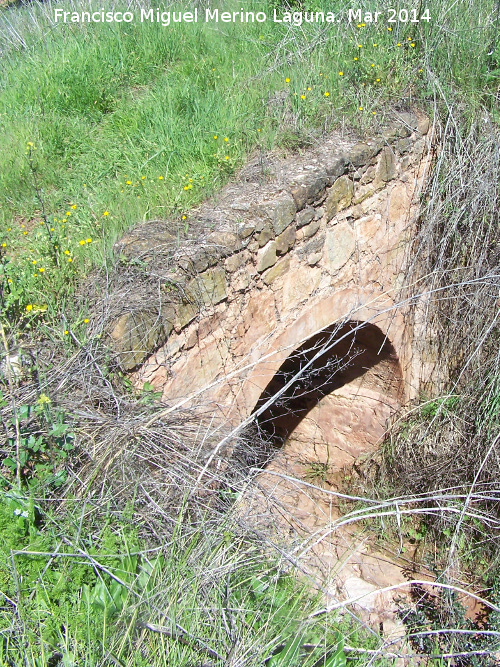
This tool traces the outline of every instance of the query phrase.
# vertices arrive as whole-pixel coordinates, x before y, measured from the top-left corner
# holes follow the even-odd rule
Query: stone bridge
[[[192,214],[189,224],[198,234],[179,243],[172,231],[157,221],[137,227],[116,245],[126,264],[140,264],[144,273],[158,277],[156,303],[151,303],[151,289],[135,301],[124,296],[110,332],[114,348],[124,370],[131,371],[138,388],[147,382],[161,392],[168,405],[209,405],[222,420],[236,426],[256,418],[257,424],[281,449],[245,497],[245,511],[261,517],[264,504],[275,513],[271,524],[304,536],[321,533],[339,513],[338,505],[324,489],[339,488],[339,477],[363,455],[374,451],[383,439],[389,418],[401,405],[416,396],[424,370],[413,341],[417,335],[412,308],[399,301],[419,209],[420,193],[430,166],[431,144],[428,119],[417,113],[400,113],[382,128],[378,136],[361,142],[338,135],[330,136],[315,149],[285,158],[261,154],[254,157],[231,184]],[[365,595],[367,614],[374,613],[378,623],[394,619],[394,599],[376,598],[379,586],[404,580],[399,569],[371,549],[345,566],[341,586],[344,596]],[[322,570],[327,577],[352,550],[350,537],[343,532],[336,540],[321,538],[311,553],[313,571]]]
[[[370,374],[375,377],[377,362],[388,368],[388,356],[392,370],[381,374],[391,378],[390,403],[410,400],[418,390],[420,360],[412,353],[413,323],[409,308],[397,304],[403,279],[409,239],[413,236],[421,189],[429,163],[428,119],[411,113],[401,113],[374,138],[360,143],[335,135],[322,142],[317,149],[285,159],[257,156],[241,171],[239,178],[194,214],[191,226],[202,230],[202,236],[176,246],[163,273],[161,304],[149,313],[142,302],[130,307],[115,321],[111,336],[125,370],[135,370],[134,377],[139,386],[146,381],[162,391],[164,400],[170,404],[187,399],[215,403],[235,424],[249,416],[286,360],[312,337],[346,325],[348,321],[371,324],[364,334],[363,353],[352,364],[366,364],[366,350],[371,349]],[[150,222],[127,235],[116,247],[125,257],[146,262],[159,248],[173,242],[171,235]],[[356,347],[356,334],[352,332],[350,347]]]

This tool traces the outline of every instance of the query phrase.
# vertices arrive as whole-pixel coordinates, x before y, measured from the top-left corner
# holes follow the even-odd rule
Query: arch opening
[[[351,322],[326,328],[300,346],[285,360],[260,397],[256,409],[262,408],[272,397],[279,395],[259,416],[256,421],[260,433],[271,446],[271,456],[267,463],[267,469],[276,468],[293,476],[316,478],[333,483],[335,474],[354,461],[361,455],[376,449],[386,430],[387,421],[402,402],[402,375],[399,362],[392,344],[377,326],[356,321]]]

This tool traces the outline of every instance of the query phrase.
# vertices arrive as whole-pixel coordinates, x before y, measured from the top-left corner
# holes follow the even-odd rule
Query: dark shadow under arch
[[[393,346],[381,330],[375,325],[354,321],[350,321],[342,326],[335,325],[327,328],[309,339],[295,350],[284,362],[262,394],[256,406],[256,412],[272,397],[279,393],[293,377],[297,376],[297,380],[256,418],[256,423],[263,436],[276,447],[280,447],[303,419],[318,403],[322,398],[337,389],[361,376],[384,360],[388,361],[389,376],[383,379],[391,396],[400,398],[402,386],[402,376],[398,360]],[[304,367],[323,347],[328,348],[301,374],[297,375]]]

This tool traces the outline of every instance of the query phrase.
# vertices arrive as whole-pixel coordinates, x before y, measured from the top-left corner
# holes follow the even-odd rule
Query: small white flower
[[[21,510],[18,508],[17,507],[14,511],[14,515],[20,516],[21,514]]]
[[[28,518],[28,510],[27,512],[26,510],[22,512],[21,515],[22,517],[27,518]]]

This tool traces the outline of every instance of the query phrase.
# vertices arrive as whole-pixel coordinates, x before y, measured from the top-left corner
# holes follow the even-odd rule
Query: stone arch
[[[387,420],[401,404],[403,397],[403,378],[398,358],[393,345],[379,327],[373,324],[350,320],[342,324],[332,325],[309,338],[290,353],[263,391],[256,405],[257,423],[274,445],[284,448],[285,457],[298,474],[301,465],[318,464],[328,474],[337,471],[363,454],[373,450],[385,433]]]

